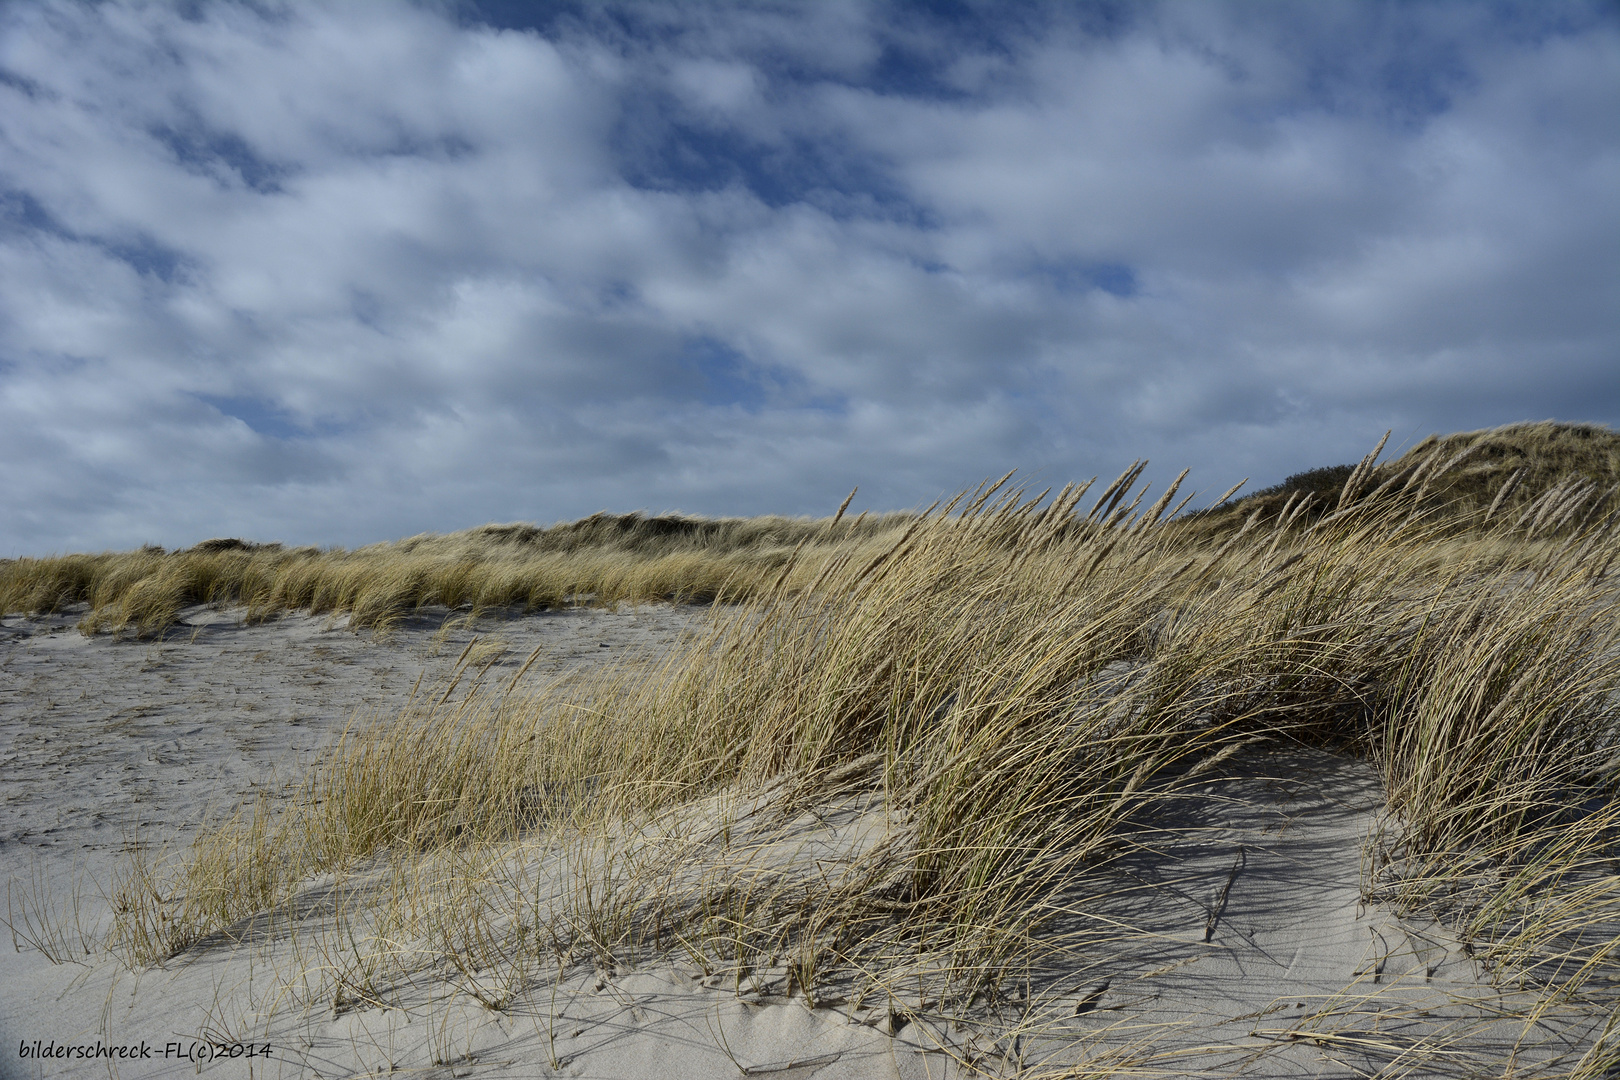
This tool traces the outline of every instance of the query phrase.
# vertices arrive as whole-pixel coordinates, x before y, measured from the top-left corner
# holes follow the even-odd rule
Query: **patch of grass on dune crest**
[[[1399,486],[1426,510],[1448,519],[1454,530],[1476,533],[1502,518],[1510,518],[1530,535],[1552,535],[1572,528],[1612,505],[1620,486],[1620,435],[1601,425],[1559,423],[1547,421],[1425,438],[1399,458],[1361,470],[1355,477],[1354,492],[1363,494],[1384,485]],[[1201,527],[1225,527],[1258,511],[1268,519],[1282,512],[1297,513],[1303,521],[1313,521],[1338,509],[1357,465],[1319,467],[1289,477],[1280,484],[1248,495],[1202,515]]]
[[[1014,976],[1065,944],[1047,931],[1072,910],[1066,888],[1109,861],[1122,826],[1207,763],[1253,743],[1300,741],[1370,757],[1383,775],[1393,818],[1369,865],[1368,896],[1447,921],[1493,972],[1539,990],[1538,1004],[1612,1011],[1620,1002],[1620,810],[1620,651],[1609,557],[1620,537],[1614,505],[1549,495],[1544,515],[1430,501],[1458,455],[1442,444],[1381,482],[1372,456],[1350,470],[1333,511],[1306,521],[1289,508],[1217,534],[1165,520],[1174,489],[1145,507],[1132,470],[1097,498],[1076,487],[1044,500],[993,484],[839,547],[784,558],[743,604],[716,609],[708,626],[655,670],[623,669],[529,691],[463,671],[461,696],[442,695],[345,739],[311,776],[307,796],[216,829],[175,862],[131,865],[119,886],[117,946],[133,964],[151,963],[260,913],[285,909],[312,878],[385,862],[397,887],[373,916],[364,992],[383,1002],[416,971],[446,963],[520,996],[571,963],[625,964],[658,952],[744,979],[774,971],[811,1005],[884,993],[899,1012],[1001,1000]],[[1571,1075],[1601,1077],[1620,1064],[1614,1031],[1593,1045]],[[354,986],[331,974],[317,992],[344,997]]]
[[[90,609],[79,625],[86,634],[126,631],[149,637],[172,625],[186,606],[206,603],[244,605],[251,622],[291,612],[348,614],[352,628],[383,627],[423,606],[539,609],[630,601],[740,602],[772,587],[795,552],[794,573],[803,578],[828,553],[877,544],[904,527],[913,515],[895,514],[818,521],[770,517],[719,520],[602,514],[544,530],[530,525],[490,525],[450,535],[424,535],[354,550],[281,547],[238,540],[211,540],[175,553],[149,547],[133,552],[0,561],[0,612],[46,613],[84,602]]]

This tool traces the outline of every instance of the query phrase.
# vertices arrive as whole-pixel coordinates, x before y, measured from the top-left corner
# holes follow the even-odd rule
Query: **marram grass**
[[[1332,507],[1315,516],[1261,506],[1226,530],[1167,519],[1168,498],[1146,507],[1130,473],[1082,511],[1083,488],[1042,500],[990,484],[927,513],[876,523],[807,524],[780,558],[726,575],[709,623],[654,670],[625,668],[536,688],[468,669],[458,697],[430,695],[392,720],[350,733],[309,776],[305,796],[216,827],[174,861],[133,861],[115,887],[118,923],[109,946],[140,966],[289,905],[310,879],[387,865],[393,885],[365,932],[374,949],[310,963],[323,974],[303,994],[382,1004],[417,971],[446,963],[479,976],[496,1009],[573,963],[622,964],[657,953],[735,974],[782,969],[809,1005],[913,984],[940,1007],[998,1000],[1014,976],[1063,943],[1047,934],[1072,882],[1108,862],[1120,829],[1204,763],[1257,742],[1304,741],[1371,758],[1382,774],[1392,816],[1369,865],[1368,898],[1445,920],[1497,976],[1540,988],[1525,1031],[1554,1003],[1610,1012],[1620,1005],[1620,657],[1611,556],[1620,540],[1614,497],[1559,481],[1503,514],[1504,499],[1433,503],[1456,450],[1439,444],[1428,458],[1381,475],[1370,458],[1350,470]],[[342,558],[309,555],[311,585],[294,587],[294,567],[269,573],[261,605],[362,611],[366,585],[341,585]],[[852,839],[836,858],[811,858],[795,836],[807,819],[844,821]],[[1598,1078],[1620,1067],[1620,1032],[1609,1030],[1565,1074]],[[101,577],[113,607],[161,564],[154,561]],[[388,605],[476,599],[412,579]]]
[[[83,604],[89,607],[79,626],[87,634],[109,632],[156,636],[174,624],[186,607],[198,604],[241,604],[250,622],[263,621],[287,612],[348,615],[350,627],[384,629],[422,606],[538,609],[657,600],[679,602],[742,601],[772,588],[791,558],[799,577],[829,553],[878,543],[903,528],[912,515],[862,516],[833,521],[775,518],[708,520],[633,515],[601,515],[544,530],[525,525],[487,526],[447,536],[426,535],[354,550],[286,547],[215,539],[175,553],[149,547],[134,552],[0,560],[0,613],[48,613]]]
[[[804,588],[832,559],[880,550],[916,522],[917,514],[840,515],[830,521],[774,517],[710,520],[685,517],[602,514],[545,529],[526,524],[490,525],[450,535],[424,535],[350,551],[215,539],[172,553],[151,546],[132,552],[0,560],[0,614],[52,612],[84,603],[83,631],[161,635],[191,604],[243,604],[251,621],[294,611],[348,615],[350,626],[385,629],[421,606],[535,609],[654,600],[747,603],[785,586]],[[1145,492],[1134,489],[1144,463],[1134,465],[1105,494],[1091,523],[1112,529],[1129,520],[1135,529],[1169,516],[1168,530],[1184,540],[1224,541],[1256,515],[1274,531],[1306,529],[1358,498],[1385,504],[1393,491],[1408,515],[1421,515],[1438,535],[1499,535],[1503,527],[1517,539],[1566,536],[1586,530],[1620,495],[1620,437],[1599,426],[1538,423],[1426,439],[1396,461],[1311,470],[1263,492],[1180,518],[1168,496],[1139,514]],[[1081,523],[1069,521],[1058,531],[1066,536]],[[1019,542],[1013,531],[1002,542]]]

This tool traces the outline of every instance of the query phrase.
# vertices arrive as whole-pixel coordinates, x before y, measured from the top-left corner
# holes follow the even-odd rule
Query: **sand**
[[[0,1076],[477,1076],[879,1078],[1108,1073],[1258,1076],[1469,1075],[1511,1062],[1548,1070],[1589,1043],[1597,1018],[1548,1012],[1535,1030],[1501,1015],[1529,998],[1493,983],[1443,927],[1401,920],[1365,900],[1368,845],[1383,828],[1379,783],[1366,764],[1321,750],[1261,746],[1200,779],[1196,795],[1168,801],[1126,833],[1120,859],[1066,896],[1075,914],[1049,931],[1071,946],[995,1007],[944,1014],[924,991],[807,1002],[782,967],[708,972],[675,950],[622,969],[577,964],[509,993],[498,973],[402,966],[389,975],[388,1007],[333,991],[321,978],[356,962],[332,947],[357,924],[341,920],[387,890],[385,867],[307,884],[296,920],[238,926],[157,967],[134,973],[81,946],[109,924],[105,885],[129,844],[182,844],[202,820],[287,791],[310,759],[352,723],[399,710],[416,686],[440,679],[474,638],[506,648],[501,670],[515,670],[538,648],[532,679],[634,656],[655,658],[703,615],[697,609],[646,607],[467,620],[427,611],[382,635],[348,632],[341,619],[295,616],[245,627],[238,612],[196,608],[160,642],[85,638],[72,628],[76,615],[0,621],[0,873],[17,896],[50,897],[73,962],[55,964],[28,947],[0,952]],[[772,864],[782,872],[833,873],[893,827],[879,807],[857,801],[798,823]],[[513,851],[526,890],[563,890],[567,871],[552,851]],[[42,1059],[55,1047],[102,1048],[150,1057]],[[252,1055],[198,1064],[215,1042]],[[728,818],[748,828],[748,807],[730,806]]]

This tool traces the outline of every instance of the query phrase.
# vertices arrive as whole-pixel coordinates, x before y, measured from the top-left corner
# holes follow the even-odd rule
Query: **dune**
[[[886,518],[878,529],[767,521],[770,545],[712,555],[750,582],[739,604],[557,607],[446,604],[467,581],[507,599],[521,590],[506,534],[443,542],[434,563],[330,559],[316,569],[348,581],[352,603],[300,608],[266,574],[304,574],[316,557],[236,567],[260,594],[162,606],[243,550],[105,558],[118,589],[0,619],[0,859],[13,949],[0,954],[0,1059],[6,1076],[558,1075],[588,1077],[1609,1076],[1620,1066],[1619,632],[1609,559],[1620,527],[1596,481],[1557,480],[1526,490],[1527,467],[1493,451],[1498,493],[1445,480],[1483,441],[1451,438],[1392,468],[1365,462],[1333,473],[1341,494],[1265,493],[1253,510],[1166,521],[1174,488],[1146,507],[1130,470],[1081,515],[1081,487],[1044,501],[987,485],[936,513]],[[652,530],[661,590],[674,573],[668,535],[700,562],[716,531],[682,521]],[[57,596],[79,563],[10,567],[16,594]],[[591,528],[622,539],[645,523],[594,518]]]
[[[5,620],[0,715],[9,768],[0,862],[21,908],[25,891],[52,896],[66,964],[28,948],[0,953],[0,1026],[12,1076],[194,1076],[199,1055],[226,1055],[208,1068],[251,1076],[558,1075],[585,1077],[922,1077],[1055,1074],[1349,1076],[1391,1068],[1454,1076],[1511,1054],[1526,1032],[1466,948],[1434,921],[1402,920],[1366,899],[1365,862],[1380,827],[1383,793],[1372,767],[1347,755],[1296,747],[1235,755],[1124,831],[1123,854],[1063,899],[1085,916],[1047,932],[1067,939],[1066,957],[1035,971],[1002,1007],[947,1011],[902,984],[893,995],[855,1003],[833,991],[810,1007],[784,967],[718,973],[662,956],[627,971],[576,965],[489,1007],[503,992],[459,971],[427,970],[386,994],[393,1006],[336,1000],[321,974],[361,960],[334,954],[329,939],[365,923],[365,901],[352,899],[339,920],[334,890],[359,899],[386,891],[386,866],[305,883],[293,919],[234,926],[162,963],[135,972],[91,948],[111,920],[105,891],[131,843],[183,845],[203,821],[294,790],[290,781],[362,711],[399,710],[418,681],[442,684],[469,643],[500,641],[493,673],[512,673],[538,647],[542,677],[601,664],[631,651],[655,653],[702,615],[669,606],[490,619],[438,635],[444,613],[429,613],[383,637],[352,634],[330,619],[294,616],[251,627],[213,610],[192,611],[172,637],[154,643],[71,634],[72,617]],[[762,856],[739,837],[750,870],[790,867],[811,843],[820,868],[889,834],[871,807],[772,841],[796,854]],[[1580,1055],[1602,1022],[1577,1009],[1541,1016],[1542,1039],[1517,1055],[1526,1068]],[[537,894],[566,886],[544,852],[517,853]],[[706,807],[690,830],[766,814],[767,796],[758,807]],[[127,1048],[153,1057],[62,1059],[26,1055],[37,1050]]]

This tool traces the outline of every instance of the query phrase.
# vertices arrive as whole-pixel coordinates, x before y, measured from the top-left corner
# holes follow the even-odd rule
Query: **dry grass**
[[[801,589],[834,558],[879,550],[915,522],[916,514],[830,519],[761,518],[709,520],[686,517],[601,514],[545,529],[526,524],[492,525],[448,535],[428,534],[356,550],[299,548],[229,539],[209,540],[179,552],[147,547],[134,552],[0,560],[0,614],[51,612],[86,603],[82,631],[161,635],[188,605],[243,604],[251,621],[291,611],[346,614],[352,627],[385,628],[420,606],[538,609],[647,600],[749,602],[785,585]],[[1256,514],[1267,524],[1290,520],[1296,530],[1313,525],[1351,501],[1397,501],[1438,528],[1477,537],[1504,523],[1531,537],[1576,533],[1620,504],[1620,437],[1600,426],[1539,423],[1427,439],[1392,463],[1312,469],[1265,491],[1169,522],[1169,530],[1216,544]],[[1116,525],[1137,513],[1144,491],[1129,497],[1143,462],[1114,487],[1097,522]],[[777,580],[791,561],[788,579]]]
[[[771,517],[722,520],[601,514],[545,530],[527,525],[493,525],[445,536],[424,535],[354,550],[281,547],[238,540],[210,540],[176,553],[148,547],[134,552],[0,560],[0,612],[47,613],[84,603],[90,608],[79,625],[86,634],[132,632],[144,637],[163,633],[187,606],[199,604],[243,604],[250,621],[266,620],[288,611],[347,614],[352,627],[386,628],[401,617],[422,606],[542,609],[626,601],[737,602],[771,588],[794,553],[800,577],[832,552],[877,543],[906,526],[910,514],[817,521]]]
[[[1475,531],[1504,517],[1546,535],[1567,529],[1615,507],[1614,497],[1620,489],[1620,435],[1600,425],[1566,424],[1550,422],[1511,424],[1493,429],[1427,437],[1399,458],[1364,470],[1356,478],[1355,492],[1363,495],[1383,484],[1400,485],[1427,510],[1440,512],[1457,529]],[[1257,511],[1269,518],[1288,508],[1309,523],[1338,508],[1357,465],[1319,467],[1290,477],[1280,484],[1229,503],[1206,515],[1205,527],[1227,527]]]
[[[797,550],[691,591],[736,600],[656,671],[626,669],[532,690],[490,681],[468,650],[454,691],[431,694],[395,719],[344,738],[286,812],[257,812],[213,830],[178,860],[132,863],[117,887],[116,949],[140,966],[279,911],[288,920],[319,875],[373,874],[388,884],[302,972],[301,994],[338,1008],[391,1001],[420,969],[449,961],[467,991],[494,1010],[586,961],[604,969],[676,954],[735,986],[780,985],[810,1004],[880,1002],[893,1023],[1019,1001],[1019,979],[1065,942],[1046,934],[1068,884],[1107,864],[1121,827],[1200,764],[1259,740],[1311,742],[1370,757],[1382,771],[1393,817],[1370,871],[1369,896],[1446,920],[1498,977],[1538,989],[1537,1008],[1620,1006],[1620,646],[1610,562],[1620,531],[1602,496],[1557,480],[1512,514],[1493,498],[1436,503],[1459,453],[1442,443],[1384,473],[1370,459],[1351,471],[1331,512],[1303,519],[1292,504],[1223,531],[1164,520],[1168,496],[1143,511],[1129,473],[1082,514],[1080,489],[1045,500],[990,486],[927,514],[876,523],[802,525]],[[290,560],[271,580],[328,582],[252,593],[263,606],[368,611],[366,586],[331,587],[343,565],[360,581],[367,555],[233,552],[219,558]],[[1571,1075],[1604,1076],[1620,1065],[1620,1032],[1609,1030]],[[402,585],[384,608],[474,596],[437,581]],[[500,560],[436,562],[491,581]],[[108,595],[129,596],[143,579],[134,563]],[[415,550],[376,556],[412,566]],[[1008,1029],[984,1019],[987,1045]]]

